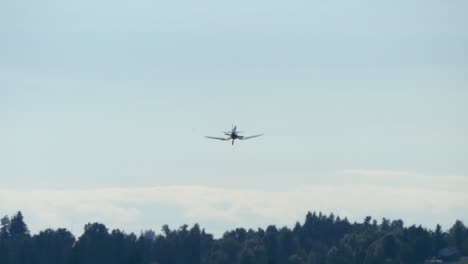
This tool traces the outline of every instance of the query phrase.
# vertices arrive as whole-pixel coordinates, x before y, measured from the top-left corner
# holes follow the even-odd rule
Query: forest
[[[308,212],[304,220],[296,223],[293,227],[278,227],[271,225],[257,230],[238,228],[225,232],[220,238],[216,238],[196,224],[191,227],[184,225],[176,229],[170,229],[168,225],[163,226],[161,232],[150,230],[144,231],[139,234],[129,233],[117,229],[109,230],[103,223],[87,223],[80,237],[75,237],[71,232],[63,228],[42,230],[36,234],[31,234],[20,211],[10,217],[5,215],[1,220],[0,239],[0,264],[103,264],[107,263],[118,264],[301,264],[324,263],[423,263],[429,260],[449,258],[457,259],[464,255],[468,255],[468,231],[462,222],[457,220],[449,229],[445,230],[438,224],[433,230],[418,226],[405,226],[403,220],[391,220],[383,218],[379,221],[368,216],[361,222],[351,222],[346,218],[314,212]]]

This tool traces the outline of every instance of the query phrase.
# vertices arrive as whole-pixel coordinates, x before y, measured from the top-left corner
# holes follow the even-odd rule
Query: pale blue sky
[[[42,1],[20,0],[0,2],[0,191],[86,190],[90,189],[182,186],[280,192],[294,191],[303,186],[357,184],[372,184],[376,188],[426,188],[433,191],[455,191],[460,200],[467,203],[468,151],[468,3],[464,1],[223,1]],[[231,146],[227,143],[207,140],[204,135],[216,136],[230,128],[232,123],[251,133],[265,133],[264,137]],[[394,209],[387,209],[383,203],[381,210],[368,212],[436,223],[436,217]],[[65,217],[69,212],[51,210],[50,214],[57,215],[56,225],[70,226],[71,217],[86,220],[87,215]],[[448,223],[456,218],[468,219],[455,207],[441,215]],[[253,215],[240,225],[273,222],[278,219]],[[135,229],[153,217],[141,212],[127,227]],[[367,212],[324,206],[323,210],[353,214],[358,219]],[[231,226],[220,221],[199,220],[209,228],[222,230]],[[199,219],[188,213],[181,221],[179,216],[165,217],[163,221],[188,222]],[[170,215],[181,208],[165,204],[159,213]],[[22,209],[22,203],[13,203],[8,210]],[[42,216],[37,208],[29,213],[38,219]],[[347,197],[331,192],[338,199]],[[317,208],[311,200],[310,210]]]

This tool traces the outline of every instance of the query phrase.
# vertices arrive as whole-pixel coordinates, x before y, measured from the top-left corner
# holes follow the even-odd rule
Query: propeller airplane
[[[225,141],[232,140],[232,145],[234,145],[234,142],[236,139],[241,140],[245,140],[257,137],[263,136],[265,134],[260,134],[249,136],[242,136],[238,134],[243,133],[242,131],[237,131],[237,127],[236,126],[232,126],[234,127],[230,130],[232,131],[224,132],[224,134],[229,137],[218,137],[206,136],[206,138],[220,140]]]

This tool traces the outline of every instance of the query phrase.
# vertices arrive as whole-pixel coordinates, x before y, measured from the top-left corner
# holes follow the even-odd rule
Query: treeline
[[[362,223],[350,223],[347,219],[319,213],[308,213],[303,223],[297,223],[293,228],[269,226],[265,229],[249,230],[241,228],[226,232],[221,238],[216,239],[196,225],[189,228],[186,224],[173,231],[166,225],[159,234],[151,230],[136,235],[132,233],[128,234],[120,230],[110,230],[100,223],[87,224],[82,235],[76,239],[67,229],[48,229],[32,235],[24,221],[20,211],[11,217],[6,216],[1,219],[0,240],[0,264],[103,264],[107,263],[118,264],[299,264],[326,263],[422,263],[426,260],[437,255],[441,249],[449,247],[468,256],[468,230],[461,221],[458,221],[445,233],[438,224],[434,231],[418,226],[404,227],[403,221],[383,219],[379,222],[367,216]]]

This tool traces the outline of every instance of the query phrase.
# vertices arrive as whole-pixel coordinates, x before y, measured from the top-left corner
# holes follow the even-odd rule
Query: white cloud
[[[237,226],[243,226],[255,228],[269,224],[284,225],[291,225],[298,220],[302,221],[307,210],[314,210],[346,216],[353,220],[361,221],[366,214],[376,217],[401,218],[409,224],[422,224],[432,228],[437,223],[441,223],[447,228],[457,219],[468,220],[468,192],[452,191],[413,187],[401,187],[366,184],[321,184],[284,191],[273,191],[234,189],[200,186],[174,186],[139,188],[104,188],[98,189],[61,191],[53,190],[22,191],[0,190],[0,214],[11,214],[18,210],[23,210],[26,220],[33,232],[49,227],[66,227],[78,234],[85,223],[93,221],[103,222],[111,228],[122,228],[128,231],[138,232],[139,230],[169,224],[173,227],[185,223],[199,223],[209,231],[212,224],[217,223],[227,229]],[[182,214],[164,218],[159,216],[167,214],[167,208],[179,208]],[[147,219],[155,219],[153,223],[148,223]]]

